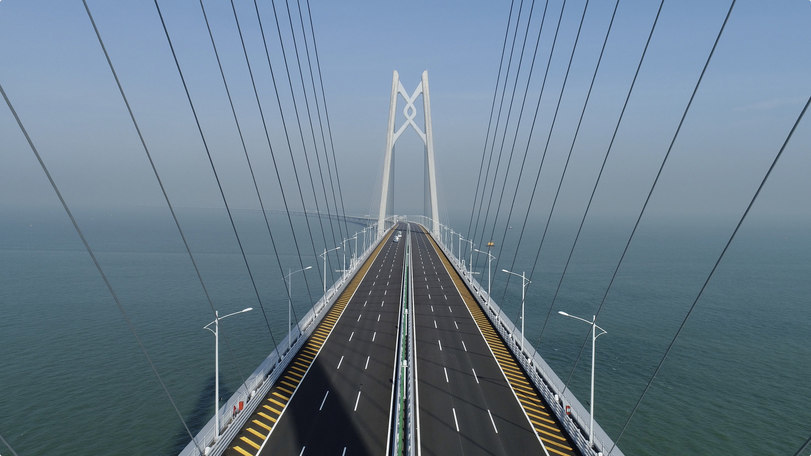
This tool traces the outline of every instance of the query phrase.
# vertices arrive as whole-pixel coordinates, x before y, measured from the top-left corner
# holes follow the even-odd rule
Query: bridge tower
[[[384,231],[384,220],[386,215],[392,163],[392,156],[395,143],[402,133],[410,126],[414,129],[423,141],[425,148],[430,199],[432,224],[431,229],[436,236],[439,232],[439,214],[437,198],[436,179],[431,121],[428,79],[428,73],[424,70],[420,83],[410,96],[399,80],[399,74],[395,69],[393,76],[384,165],[378,222],[378,232],[381,236]],[[414,103],[421,94],[423,98],[424,114],[424,131],[415,123],[416,110]],[[402,111],[406,119],[404,123],[395,131],[395,116],[399,94],[406,101]]]

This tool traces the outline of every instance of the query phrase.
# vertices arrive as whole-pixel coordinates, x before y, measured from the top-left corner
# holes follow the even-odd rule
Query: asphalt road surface
[[[351,296],[344,299],[345,306],[339,300],[287,369],[229,448],[226,455],[384,455],[387,450],[390,422],[393,386],[392,382],[397,338],[405,241],[394,242],[391,237],[382,243],[377,256],[369,266]]]

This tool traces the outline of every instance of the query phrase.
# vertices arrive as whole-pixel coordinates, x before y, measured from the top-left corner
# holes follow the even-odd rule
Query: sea
[[[341,243],[336,220],[272,211],[268,213],[275,249],[260,211],[234,211],[234,219],[251,275],[224,209],[182,208],[177,210],[208,298],[166,208],[77,209],[77,219],[121,304],[117,305],[61,208],[4,209],[0,224],[0,433],[18,455],[175,455],[212,416],[214,408],[214,335],[202,328],[213,320],[215,308],[222,315],[253,306],[254,310],[220,321],[220,397],[226,399],[286,335],[288,303],[282,275],[309,266],[313,269],[292,274],[292,324],[322,295],[324,264],[318,254]],[[607,333],[596,340],[595,419],[628,455],[794,455],[810,435],[811,417],[811,222],[761,219],[745,222],[687,320],[683,321],[735,225],[733,220],[645,220],[636,234],[610,288],[609,284],[630,231],[629,222],[606,219],[587,224],[564,276],[562,272],[574,238],[577,220],[552,223],[539,251],[544,223],[532,220],[525,228],[521,247],[516,249],[521,226],[508,227],[503,245],[493,246],[492,295],[514,322],[520,321],[521,284],[498,270],[532,273],[525,301],[527,338],[587,408],[590,401],[591,326],[559,315],[559,309],[590,320],[593,314]],[[333,282],[355,251],[352,244],[328,255],[327,282]],[[488,277],[486,257],[473,257],[477,280],[486,286]],[[658,364],[662,364],[645,397],[639,399]],[[349,222],[340,228],[353,234],[364,226]],[[683,322],[683,329],[663,362],[663,356]],[[0,444],[0,456],[13,452]],[[466,219],[452,225],[463,231]]]

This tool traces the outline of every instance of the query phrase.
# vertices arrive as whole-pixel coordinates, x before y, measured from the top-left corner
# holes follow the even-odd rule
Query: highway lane
[[[388,445],[393,386],[392,381],[395,358],[405,241],[393,242],[390,237],[380,245],[376,258],[361,271],[330,311],[240,433],[227,450],[228,455],[368,455],[383,455]]]
[[[531,387],[528,382],[519,385],[523,375],[491,328],[480,328],[490,323],[475,318],[457,288],[462,282],[454,281],[446,266],[425,233],[412,223],[412,240],[415,308],[415,332],[417,363],[418,413],[418,444],[422,455],[486,454],[494,455],[545,454],[541,439],[545,442],[549,454],[575,454],[571,444],[559,430],[546,429],[555,426],[554,420],[529,399]]]

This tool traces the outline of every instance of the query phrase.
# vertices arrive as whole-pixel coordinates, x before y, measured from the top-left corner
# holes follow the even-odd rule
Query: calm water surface
[[[29,214],[0,222],[0,402],[0,431],[20,455],[83,454],[145,455],[174,454],[190,440],[171,403],[157,381],[126,322],[67,222],[57,213],[41,215]],[[688,322],[678,342],[619,443],[625,454],[793,454],[809,434],[811,385],[811,238],[808,224],[753,224],[745,226]],[[209,419],[213,405],[213,336],[202,328],[214,316],[169,218],[151,213],[125,217],[86,214],[80,219],[126,311],[187,425],[195,432]],[[731,226],[659,224],[642,227],[597,319],[609,334],[598,339],[596,418],[612,437],[617,436],[718,254]],[[224,214],[188,210],[182,217],[213,304],[222,314],[251,306],[258,309],[221,323],[221,395],[227,397],[285,335],[287,304],[277,262],[259,214],[245,212],[237,218],[267,319],[262,314]],[[575,367],[580,348],[589,336],[589,327],[556,315],[557,309],[587,317],[598,309],[628,230],[610,224],[585,231],[553,307],[549,308],[574,234],[569,226],[552,227],[527,296],[527,335],[586,406],[589,393],[589,344]],[[320,298],[321,281],[303,218],[295,219],[304,264],[314,270],[294,276],[294,310],[299,317],[309,308],[308,294]],[[271,218],[283,268],[298,268],[298,257],[285,218],[277,214]],[[492,293],[516,322],[520,311],[520,284],[495,275]],[[532,248],[512,262],[512,244],[505,245],[497,268],[531,269],[538,243],[530,226]],[[311,220],[317,253],[324,245],[317,220]],[[340,269],[341,257],[332,256],[328,270]],[[486,262],[479,269],[486,277]]]

